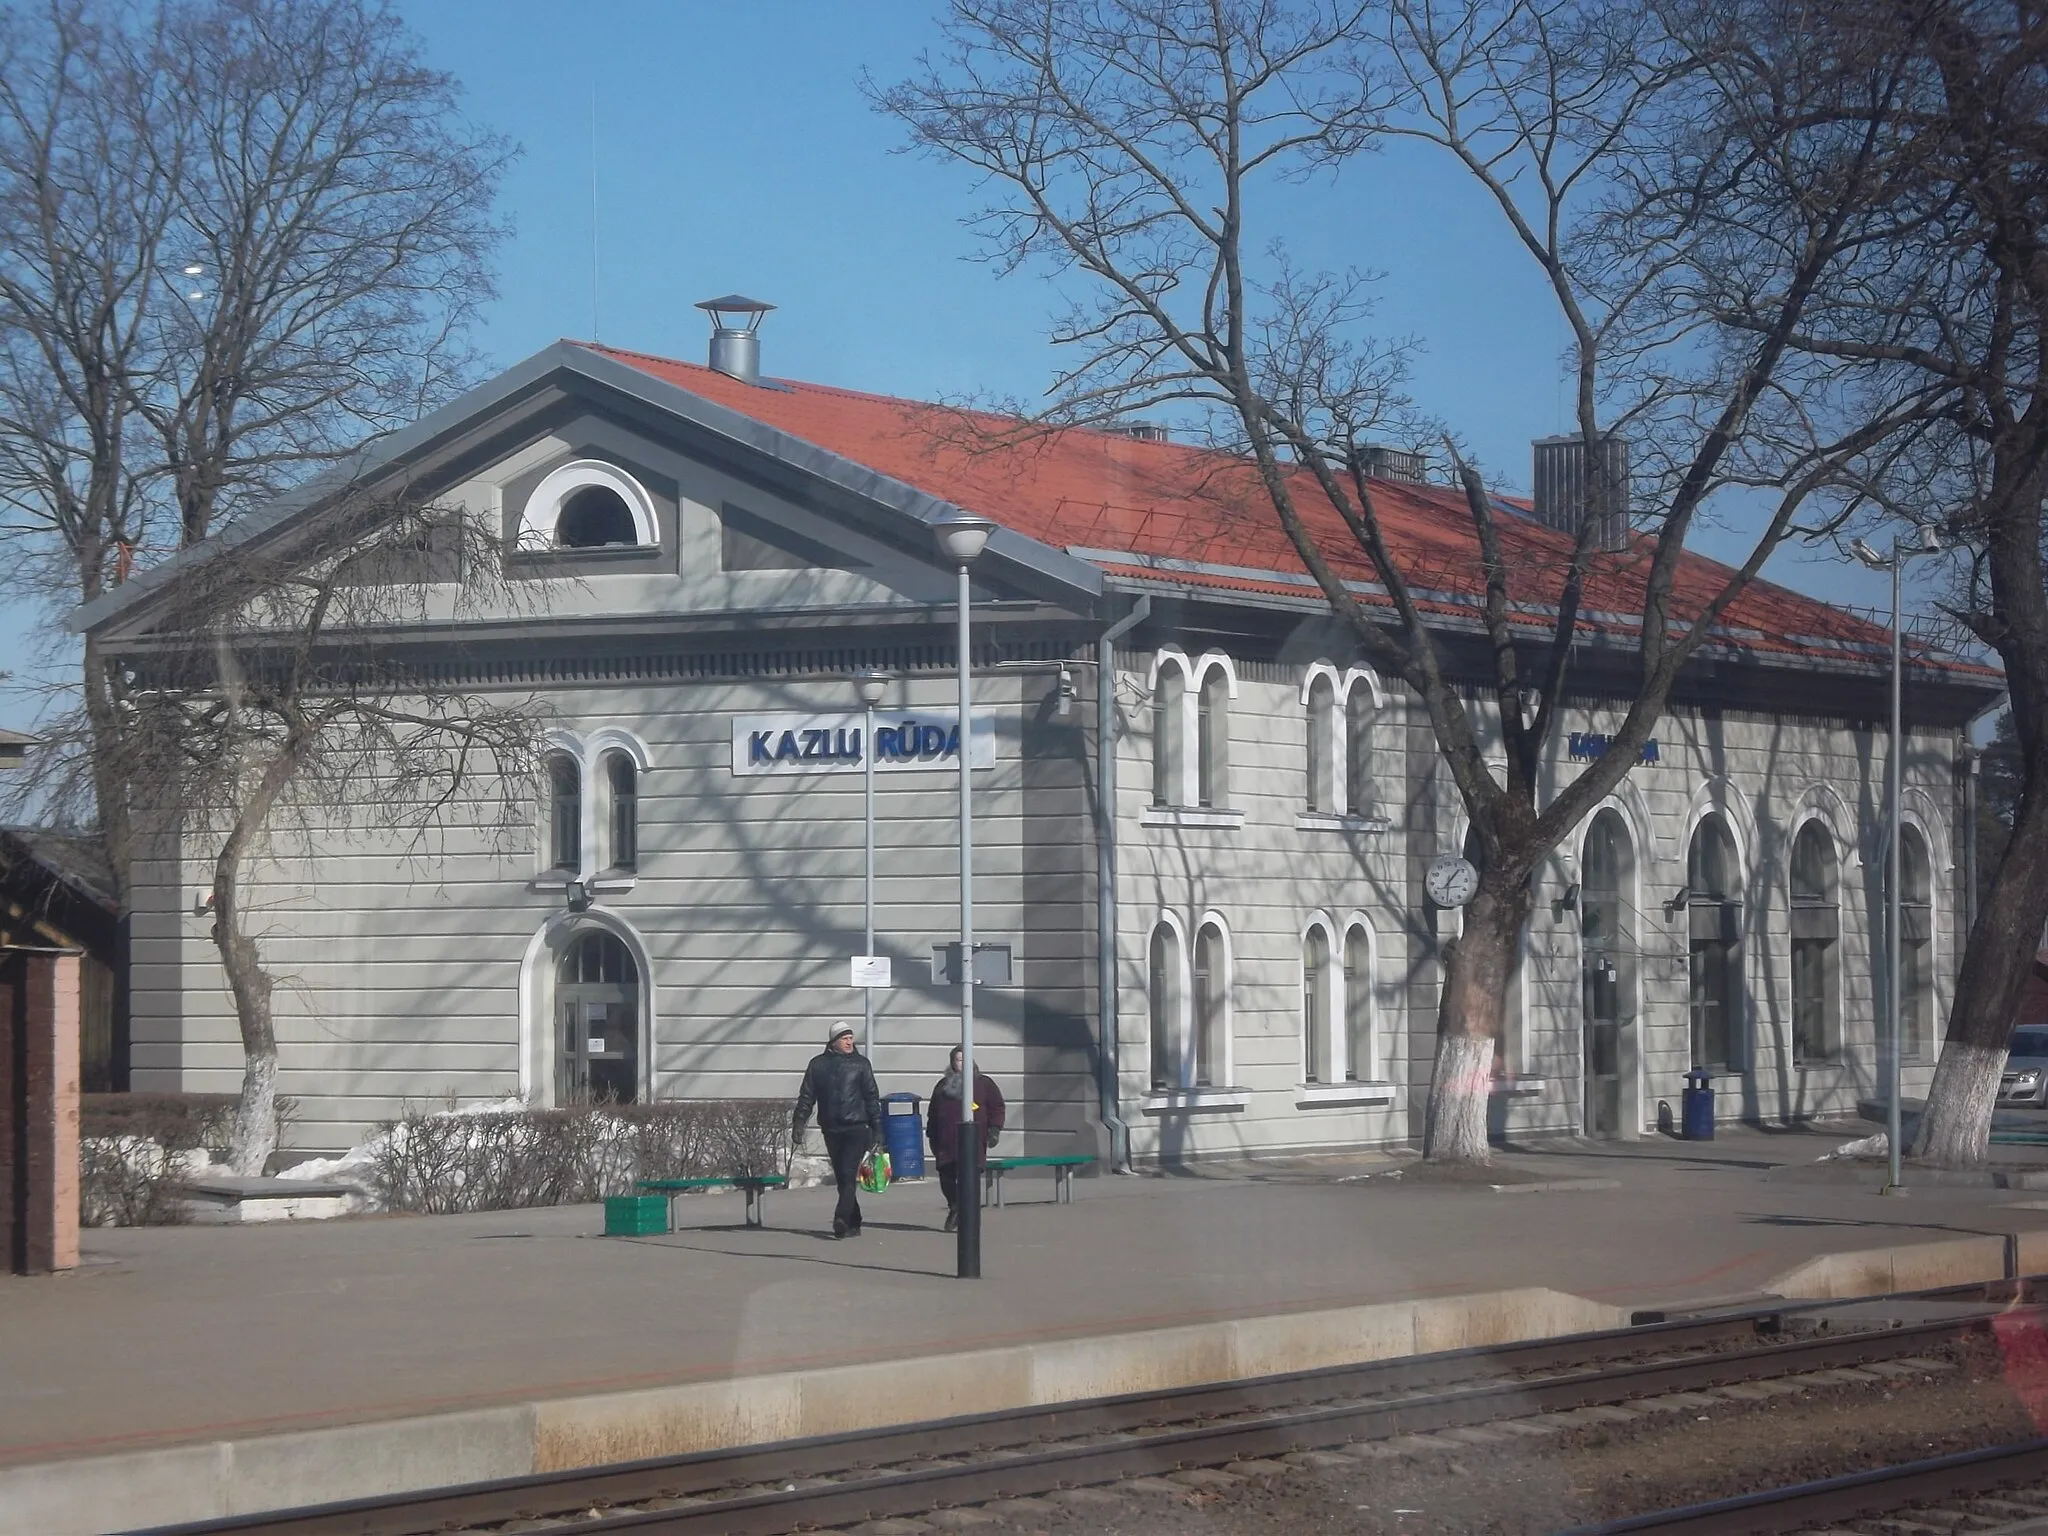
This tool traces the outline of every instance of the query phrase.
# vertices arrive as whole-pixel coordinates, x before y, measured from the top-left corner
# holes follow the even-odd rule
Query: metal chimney
[[[1610,435],[1599,439],[1597,461],[1589,461],[1583,437],[1575,434],[1534,441],[1534,516],[1544,524],[1575,537],[1588,519],[1595,522],[1594,548],[1616,553],[1627,548],[1630,502],[1629,448],[1626,439]]]
[[[711,368],[741,381],[757,385],[760,381],[758,329],[763,316],[777,306],[736,294],[730,294],[721,298],[702,301],[694,306],[709,313],[713,322],[708,361]]]

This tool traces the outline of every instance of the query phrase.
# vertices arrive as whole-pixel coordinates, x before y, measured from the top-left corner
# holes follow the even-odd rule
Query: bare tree
[[[230,1155],[236,1173],[260,1175],[274,1149],[278,1058],[273,999],[279,979],[266,965],[248,897],[248,876],[260,859],[314,856],[334,829],[355,827],[392,836],[418,852],[443,835],[513,840],[529,830],[543,713],[529,698],[481,693],[444,683],[446,649],[418,639],[426,622],[517,610],[519,596],[503,579],[502,543],[486,516],[412,499],[406,492],[351,489],[321,513],[316,533],[288,540],[252,540],[184,572],[153,619],[149,644],[122,646],[124,777],[149,789],[137,816],[148,831],[211,847],[212,934],[235,1005],[246,1062]]]
[[[1802,54],[1795,7],[1767,3],[1642,13],[1583,0],[1491,0],[1382,7],[1319,0],[953,0],[945,55],[876,97],[924,149],[979,172],[991,198],[973,220],[1007,264],[1042,259],[1085,282],[1092,298],[1054,333],[1081,358],[1060,377],[1052,421],[1098,418],[1161,402],[1190,402],[1254,472],[1262,501],[1367,657],[1406,682],[1420,700],[1481,849],[1481,880],[1447,960],[1424,1152],[1439,1161],[1486,1159],[1485,1107],[1507,985],[1539,864],[1635,764],[1681,671],[1791,529],[1801,507],[1876,449],[1911,402],[1848,422],[1814,410],[1822,368],[1789,369],[1787,344],[1806,309],[1882,223],[1894,66],[1884,58],[1814,59]],[[1438,587],[1460,587],[1392,543],[1379,516],[1365,447],[1387,419],[1398,356],[1362,335],[1359,280],[1296,272],[1260,232],[1258,196],[1266,182],[1343,168],[1388,134],[1434,143],[1490,196],[1549,289],[1574,338],[1575,413],[1599,508],[1623,508],[1628,488],[1602,482],[1611,433],[1640,444],[1655,487],[1634,537],[1609,548],[1610,518],[1586,516],[1563,569],[1530,569],[1484,476],[1450,447],[1478,555],[1480,586],[1463,618],[1481,625],[1487,659],[1473,700],[1444,644]],[[1608,750],[1540,803],[1539,774],[1570,691],[1574,648],[1615,642],[1588,629],[1587,597],[1632,615],[1636,695]],[[1729,343],[1711,325],[1719,276],[1738,230],[1724,211],[1766,194],[1777,215],[1768,282],[1748,263],[1775,316],[1761,335]],[[1681,580],[1686,540],[1709,499],[1730,488],[1771,488],[1759,535],[1741,567],[1706,582]],[[1826,114],[1759,157],[1749,130],[1759,100],[1857,101],[1859,133]],[[1386,595],[1368,602],[1344,578],[1363,562]],[[1504,773],[1487,764],[1492,734],[1505,746]]]
[[[93,597],[374,435],[409,421],[463,387],[473,365],[463,332],[491,290],[488,257],[501,232],[490,207],[509,152],[501,141],[461,123],[456,84],[421,63],[416,42],[390,14],[365,0],[215,0],[149,6],[121,0],[57,0],[0,17],[0,369],[0,536],[19,553],[16,579],[58,609]],[[78,750],[112,865],[126,888],[129,787],[107,776],[121,760],[117,685],[88,641],[78,727],[49,731],[53,743]]]
[[[1817,12],[1811,23],[1825,48],[1839,55],[1882,54],[1905,61],[1905,137],[1896,145],[1898,221],[1894,236],[1869,248],[1856,282],[1835,287],[1803,320],[1790,342],[1865,396],[1921,395],[1924,413],[1859,490],[1876,513],[1940,531],[1963,551],[1948,609],[2004,665],[2011,703],[2009,736],[2020,780],[2006,840],[1964,949],[1946,1038],[1914,1151],[1925,1160],[1954,1166],[1982,1162],[2017,1001],[2048,920],[2048,569],[2044,562],[2044,498],[2048,498],[2048,34],[2048,15],[2000,0],[1886,0]],[[1760,322],[1749,307],[1730,306],[1724,322],[1753,331]],[[1760,139],[1778,132],[1786,117],[1783,107],[1759,118]]]

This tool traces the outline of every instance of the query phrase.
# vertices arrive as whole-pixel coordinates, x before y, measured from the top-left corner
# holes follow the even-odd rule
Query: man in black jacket
[[[852,1026],[840,1021],[829,1032],[827,1049],[809,1062],[794,1111],[793,1138],[799,1140],[814,1107],[837,1181],[838,1201],[833,1221],[834,1238],[861,1233],[862,1215],[858,1200],[858,1169],[869,1148],[882,1145],[882,1104],[869,1061],[856,1050]]]

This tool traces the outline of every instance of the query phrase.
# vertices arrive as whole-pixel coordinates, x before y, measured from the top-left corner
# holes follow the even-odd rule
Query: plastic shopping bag
[[[860,1189],[868,1193],[880,1193],[888,1188],[892,1175],[891,1156],[885,1151],[871,1151],[863,1159],[860,1165],[858,1180]]]

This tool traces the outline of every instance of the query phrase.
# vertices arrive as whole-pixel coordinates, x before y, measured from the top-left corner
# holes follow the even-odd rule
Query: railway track
[[[1661,1536],[1901,1536],[1901,1532],[1948,1530],[2011,1536],[2048,1532],[2048,1439],[1924,1460],[1580,1528],[1564,1536],[1622,1536],[1626,1533],[1656,1533]]]
[[[409,1536],[497,1529],[564,1517],[584,1528],[699,1536],[771,1536],[1085,1488],[1352,1446],[1367,1450],[1409,1437],[1472,1431],[1638,1401],[1685,1408],[1688,1394],[1772,1380],[1837,1385],[1937,1368],[1914,1358],[1988,1328],[1990,1313],[1896,1326],[1802,1332],[1787,1322],[1828,1316],[1829,1308],[1802,1304],[1620,1330],[953,1419],[153,1529],[136,1535]],[[1975,1301],[1988,1308],[2041,1310],[2048,1281],[1920,1293],[1916,1299]]]

